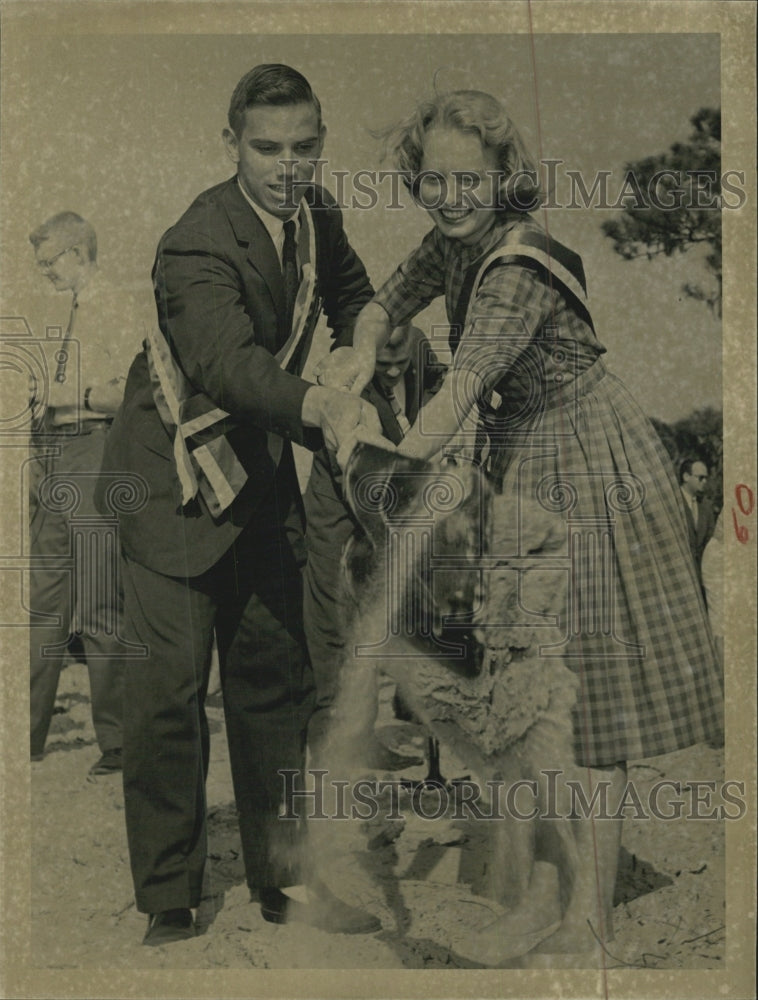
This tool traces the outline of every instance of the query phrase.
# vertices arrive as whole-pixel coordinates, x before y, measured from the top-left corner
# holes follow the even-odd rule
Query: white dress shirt
[[[132,293],[112,284],[98,270],[77,295],[77,307],[70,342],[66,345],[68,357],[64,382],[58,384],[54,378],[57,365],[55,356],[62,346],[62,341],[53,339],[43,343],[50,380],[47,405],[53,408],[52,423],[57,426],[75,423],[81,420],[104,419],[114,414],[85,409],[83,402],[85,389],[89,386],[101,386],[113,381],[125,384],[127,373],[144,337],[146,309],[141,309]],[[66,302],[66,309],[70,311],[71,299],[60,294],[61,303]]]
[[[300,224],[297,210],[291,219],[282,219],[264,210],[253,201],[247,193],[238,178],[238,184],[241,192],[264,226],[269,234],[276,250],[281,268],[284,242],[284,223],[288,221],[294,221],[296,226],[295,234],[296,246],[299,233]]]

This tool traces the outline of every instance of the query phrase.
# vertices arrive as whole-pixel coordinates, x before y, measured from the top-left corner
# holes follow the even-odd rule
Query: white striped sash
[[[173,452],[182,495],[182,505],[186,505],[200,492],[213,516],[218,517],[229,507],[249,477],[225,435],[236,426],[229,413],[216,405],[205,394],[195,392],[176,361],[161,331],[151,328],[146,337],[146,352],[156,407],[164,425],[173,438]],[[306,203],[301,202],[301,223],[308,235],[298,248],[301,255],[301,279],[294,309],[292,330],[286,342],[274,357],[284,370],[291,361],[299,345],[317,319],[315,229],[310,209]],[[275,463],[281,459],[283,440],[279,435],[268,432],[268,449]],[[193,436],[214,427],[218,428],[218,435],[200,443],[192,442]],[[185,407],[194,413],[189,419],[183,418],[182,412]]]

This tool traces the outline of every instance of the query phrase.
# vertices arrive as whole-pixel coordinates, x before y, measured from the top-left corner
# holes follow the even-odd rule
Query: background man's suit
[[[716,522],[716,518],[713,506],[710,500],[704,497],[697,500],[697,521],[689,503],[684,504],[686,512],[689,541],[705,600],[705,591],[702,578],[702,560],[705,547],[713,535]]]
[[[698,516],[696,523],[690,504],[685,504],[691,547],[696,563],[700,568],[703,553],[707,543],[713,535],[716,519],[712,502],[705,497],[697,501]]]
[[[129,667],[126,680],[124,771],[126,815],[138,909],[150,913],[199,904],[205,856],[204,778],[208,762],[208,730],[203,707],[214,627],[218,643],[230,755],[249,887],[280,886],[296,881],[293,825],[276,819],[283,787],[277,768],[303,768],[304,736],[314,697],[302,625],[302,583],[294,542],[302,528],[302,506],[289,442],[318,444],[319,433],[308,443],[301,422],[302,401],[309,385],[296,376],[307,354],[310,328],[286,373],[273,356],[287,340],[283,275],[272,240],[234,178],[203,193],[160,241],[153,273],[159,325],[182,372],[194,388],[230,414],[235,426],[226,435],[249,478],[234,502],[219,518],[213,518],[200,497],[183,506],[169,435],[156,409],[146,353],[139,354],[130,372],[123,408],[114,422],[103,468],[140,473],[150,486],[148,506],[121,521],[128,637],[150,646],[150,657]],[[316,291],[338,343],[347,341],[356,315],[373,294],[362,264],[348,244],[337,207],[326,193],[314,186],[307,197],[315,231]],[[284,440],[278,463],[271,457],[269,432]],[[292,846],[280,834],[290,831]]]

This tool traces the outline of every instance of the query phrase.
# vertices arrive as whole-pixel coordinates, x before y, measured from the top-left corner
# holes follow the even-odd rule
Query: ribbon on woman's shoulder
[[[501,260],[529,265],[537,264],[549,273],[551,284],[555,283],[594,332],[594,328],[587,301],[586,281],[581,257],[542,231],[518,226],[506,233],[504,242],[490,253],[478,269],[469,302],[472,301],[485,274],[494,263]]]
[[[551,287],[557,287],[581,318],[595,331],[587,300],[586,281],[581,257],[541,230],[521,224],[508,231],[503,241],[486,256],[480,265],[470,268],[465,278],[458,311],[451,326],[450,345],[453,352],[460,340],[462,330],[471,323],[471,308],[478,290],[490,268],[501,261],[533,268],[537,266],[547,272]],[[489,446],[486,422],[499,407],[498,393],[492,389],[483,403],[473,406],[463,419],[460,429],[444,449],[446,455],[480,463],[484,462]]]
[[[232,503],[247,481],[248,475],[226,436],[239,425],[228,412],[217,406],[209,396],[194,389],[178,364],[162,331],[151,327],[147,332],[146,351],[154,401],[161,420],[173,441],[173,454],[184,506],[200,494],[213,517],[219,517]],[[299,246],[302,276],[295,305],[291,335],[274,357],[285,370],[296,358],[297,349],[315,325],[319,311],[315,293],[315,238],[312,218],[307,205],[302,202],[300,219],[303,238]],[[268,432],[268,449],[275,463],[281,459],[283,442],[281,436]]]

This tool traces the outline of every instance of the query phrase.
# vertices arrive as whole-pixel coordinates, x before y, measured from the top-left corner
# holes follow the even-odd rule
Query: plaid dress
[[[685,511],[672,464],[653,427],[622,383],[605,369],[601,356],[605,350],[596,337],[588,312],[556,281],[550,269],[527,259],[493,262],[474,289],[471,278],[492,250],[543,231],[528,215],[518,220],[499,220],[477,246],[464,246],[432,230],[375,296],[395,326],[406,322],[438,296],[445,294],[455,368],[477,372],[484,386],[478,409],[452,446],[476,455],[514,518],[534,504],[563,515],[569,540],[569,597],[562,623],[566,640],[540,654],[560,657],[579,677],[579,692],[574,717],[575,758],[578,764],[598,766],[665,753],[722,735],[723,699],[717,655],[689,545]],[[505,560],[515,554],[498,550],[500,532],[496,523],[488,527],[489,556]]]

